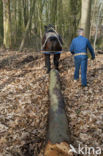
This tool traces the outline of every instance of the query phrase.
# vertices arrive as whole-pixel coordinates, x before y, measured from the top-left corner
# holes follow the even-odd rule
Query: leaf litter
[[[0,50],[0,156],[43,156],[43,153],[46,142],[46,138],[48,119],[49,96],[48,95],[49,77],[46,73],[44,66],[44,56],[38,54],[34,52],[23,52],[9,51],[3,52],[5,51]],[[61,79],[62,91],[66,105],[66,112],[68,120],[68,123],[71,134],[72,145],[77,148],[79,143],[83,146],[87,145],[91,147],[95,147],[100,146],[103,150],[103,62],[102,64],[103,56],[97,54],[96,63],[89,60],[88,69],[88,87],[82,89],[80,81],[76,83],[73,82],[73,76],[74,68],[73,57],[69,53],[65,53],[61,55],[60,66],[60,73]]]

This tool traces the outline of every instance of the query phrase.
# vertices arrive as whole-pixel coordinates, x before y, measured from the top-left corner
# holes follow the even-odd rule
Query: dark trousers
[[[45,54],[45,66],[46,66],[48,71],[52,70],[51,69],[50,56],[50,54]],[[53,62],[54,62],[55,69],[59,70],[58,69],[59,63],[60,55],[61,54],[54,54]]]

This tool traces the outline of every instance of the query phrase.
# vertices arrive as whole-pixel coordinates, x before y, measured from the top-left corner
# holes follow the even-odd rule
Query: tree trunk
[[[35,9],[35,4],[36,0],[33,0],[32,8],[31,8],[29,20],[28,20],[24,34],[24,36],[21,42],[21,44],[19,50],[19,51],[23,51],[22,50],[24,46],[25,41],[29,30],[30,25],[32,20],[32,16],[35,10],[34,7]]]
[[[10,0],[3,0],[3,17],[4,31],[4,41],[3,41],[5,48],[10,48],[11,46],[11,22],[10,7]]]
[[[84,29],[85,33],[85,35],[88,39],[89,38],[90,30],[90,23],[91,11],[91,7],[92,1],[90,0],[82,0],[81,14],[81,18],[80,27]]]
[[[56,19],[57,9],[57,0],[51,0],[50,13],[50,24],[53,24],[55,26]]]
[[[50,85],[49,89],[50,99],[49,119],[48,137],[48,143],[45,150],[45,156],[72,156],[71,152],[70,154],[69,152],[70,148],[68,143],[70,142],[70,132],[68,130],[68,123],[65,112],[65,106],[61,91],[60,85],[60,81],[59,74],[57,70],[52,70],[50,73]]]
[[[96,49],[96,44],[98,33],[98,29],[100,21],[100,17],[103,6],[103,1],[101,4],[100,2],[100,7],[99,8],[97,21],[96,26],[96,30],[94,42],[94,52]]]
[[[58,31],[61,35],[62,34],[63,26],[63,22],[64,24],[63,19],[63,4],[62,0],[58,0],[60,1],[57,1],[57,19]]]
[[[0,0],[0,45],[2,41],[1,41],[3,38],[3,7],[2,0]]]

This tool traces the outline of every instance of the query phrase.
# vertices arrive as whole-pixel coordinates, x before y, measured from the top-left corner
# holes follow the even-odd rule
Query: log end
[[[44,156],[73,156],[73,155],[70,151],[69,153],[70,148],[69,145],[65,142],[63,142],[59,144],[53,144],[49,142],[48,143],[46,146]]]

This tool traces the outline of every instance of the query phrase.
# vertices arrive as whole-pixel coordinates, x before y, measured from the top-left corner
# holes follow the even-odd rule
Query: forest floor
[[[43,156],[43,150],[45,146],[46,141],[47,125],[48,116],[49,100],[48,90],[49,82],[49,75],[47,75],[44,66],[44,57],[41,55],[34,52],[24,52],[20,53],[15,51],[6,51],[2,49],[0,51],[0,156]],[[82,88],[80,82],[74,83],[73,79],[74,67],[73,58],[70,53],[63,53],[61,57],[60,64],[60,75],[61,79],[62,91],[66,105],[66,112],[71,133],[71,143],[76,149],[80,143],[82,147],[86,146],[95,148],[100,147],[103,149],[103,55],[98,54],[96,57],[96,62],[89,60],[88,65],[88,87]]]

